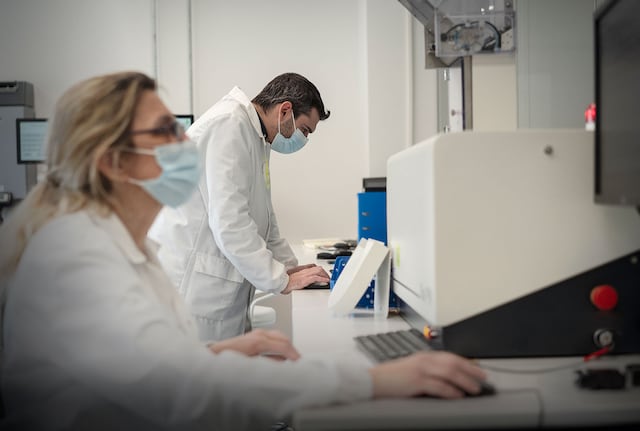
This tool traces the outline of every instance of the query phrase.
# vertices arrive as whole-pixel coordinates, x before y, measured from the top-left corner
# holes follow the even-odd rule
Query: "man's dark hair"
[[[326,120],[330,115],[330,111],[325,111],[324,105],[319,92],[315,85],[301,75],[294,73],[285,73],[276,77],[266,85],[263,89],[252,101],[260,106],[266,111],[275,105],[289,100],[292,103],[294,115],[303,114],[310,115],[312,108],[316,108],[319,114],[320,120]]]

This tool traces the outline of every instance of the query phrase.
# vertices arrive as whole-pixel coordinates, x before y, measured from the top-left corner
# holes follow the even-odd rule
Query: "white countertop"
[[[378,400],[349,405],[304,409],[294,415],[293,425],[296,431],[327,430],[368,430],[419,429],[424,426],[445,429],[476,428],[590,426],[633,423],[640,424],[640,387],[629,387],[624,390],[585,390],[575,386],[576,370],[588,367],[614,367],[622,370],[627,363],[640,363],[640,355],[618,356],[607,356],[586,364],[579,358],[547,358],[485,359],[478,362],[487,369],[488,378],[497,389],[497,395],[452,401],[428,398],[417,398],[402,400]],[[353,336],[406,329],[410,326],[398,315],[391,314],[388,319],[375,319],[372,315],[339,317],[332,315],[327,306],[330,290],[315,289],[292,292],[293,343],[302,355],[339,357],[344,360],[358,361],[367,367],[374,363],[357,348]],[[315,250],[300,246],[295,249],[301,263],[315,263]],[[548,370],[540,373],[519,373],[499,371],[495,368],[510,370]]]

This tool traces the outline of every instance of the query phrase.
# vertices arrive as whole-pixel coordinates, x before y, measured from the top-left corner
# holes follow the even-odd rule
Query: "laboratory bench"
[[[640,425],[640,386],[633,386],[629,381],[623,390],[591,390],[576,386],[577,371],[586,369],[615,368],[623,371],[627,364],[640,364],[640,354],[634,355],[607,356],[585,363],[581,357],[482,359],[477,362],[487,370],[488,379],[496,388],[496,395],[449,400],[426,397],[374,400],[352,404],[303,409],[295,413],[291,424],[296,431],[342,430],[495,429],[527,429],[540,428],[563,429],[631,429]],[[400,315],[391,313],[385,320],[366,314],[334,317],[328,307],[329,290],[314,289],[295,291],[291,294],[292,342],[303,356],[333,357],[370,367],[374,363],[355,343],[354,336],[406,329],[410,326]],[[314,251],[300,247],[295,249],[301,264],[313,261]]]

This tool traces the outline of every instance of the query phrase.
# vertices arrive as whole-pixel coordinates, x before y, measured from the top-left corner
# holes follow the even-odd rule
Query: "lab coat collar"
[[[264,137],[261,126],[259,117],[256,109],[251,101],[248,97],[239,87],[235,86],[229,93],[229,97],[235,99],[239,103],[244,106],[249,116],[252,125],[257,134],[262,138]]]
[[[94,211],[89,211],[89,216],[98,227],[105,231],[123,253],[128,260],[135,264],[141,264],[147,262],[149,259],[137,246],[130,234],[118,216],[112,212],[105,216],[99,214]],[[159,248],[159,244],[148,238],[145,241],[145,247],[149,255],[155,256]]]

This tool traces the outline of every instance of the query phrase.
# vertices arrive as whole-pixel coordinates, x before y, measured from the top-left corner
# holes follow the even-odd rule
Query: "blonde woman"
[[[36,186],[0,229],[2,294],[4,304],[2,386],[6,417],[0,428],[31,429],[125,430],[166,429],[264,429],[277,420],[286,419],[296,408],[377,397],[403,397],[422,393],[451,398],[478,391],[485,373],[467,360],[445,352],[422,354],[367,369],[351,364],[302,360],[287,338],[277,332],[257,331],[208,346],[199,342],[191,317],[157,261],[154,246],[146,233],[163,205],[177,206],[190,196],[200,178],[200,155],[156,93],[156,83],[142,73],[126,72],[91,78],[72,87],[59,99],[50,126],[47,179]],[[285,360],[266,359],[260,353],[278,351]]]

